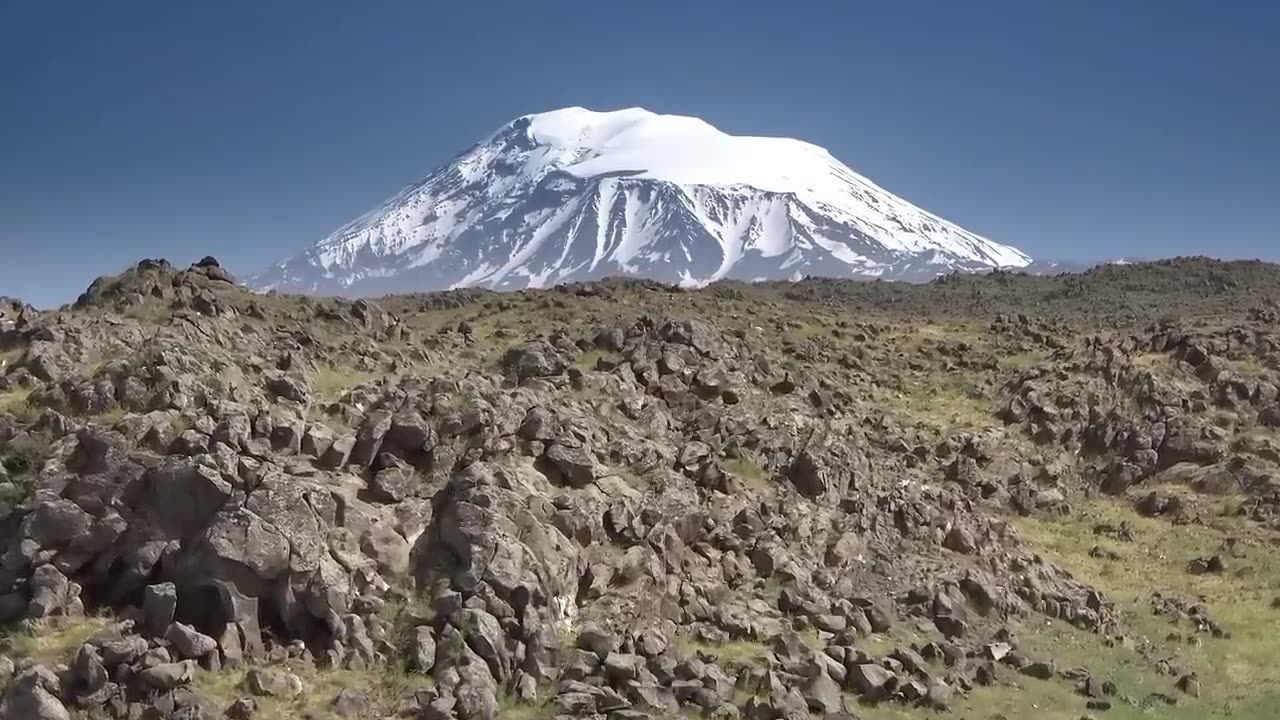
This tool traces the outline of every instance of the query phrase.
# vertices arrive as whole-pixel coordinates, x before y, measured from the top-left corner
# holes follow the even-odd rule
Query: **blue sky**
[[[188,262],[211,253],[242,274],[299,251],[517,115],[571,105],[605,109],[633,106],[701,117],[729,132],[797,137],[816,143],[889,189],[975,231],[1038,256],[1076,259],[1197,253],[1280,260],[1280,237],[1273,217],[1280,202],[1279,4],[1268,2],[1027,2],[1020,0],[861,2],[395,2],[28,2],[0,0],[0,292],[45,305],[71,300],[98,274],[117,271],[144,255]]]

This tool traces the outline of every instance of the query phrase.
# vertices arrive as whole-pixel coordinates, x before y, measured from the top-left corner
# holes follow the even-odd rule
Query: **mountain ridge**
[[[639,108],[607,112],[568,108],[516,119],[312,247],[250,279],[253,287],[314,293],[365,294],[478,286],[512,290],[617,275],[642,276],[693,287],[723,278],[758,280],[812,276],[923,279],[950,272],[1026,266],[1032,259],[1015,248],[990,241],[902,200],[845,166],[820,147],[799,140],[728,135],[697,118],[655,114]]]

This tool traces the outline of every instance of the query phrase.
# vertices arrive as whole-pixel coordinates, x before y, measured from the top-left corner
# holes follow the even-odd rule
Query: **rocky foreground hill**
[[[52,312],[0,301],[0,717],[6,720],[258,718],[725,718],[1273,718],[1280,688],[1280,267],[1187,259],[1048,278],[1005,273],[951,277],[923,286],[821,280],[769,285],[719,284],[693,292],[641,281],[611,281],[510,294],[470,291],[355,301],[248,293],[211,259],[183,270],[155,260],[94,283],[74,305]]]

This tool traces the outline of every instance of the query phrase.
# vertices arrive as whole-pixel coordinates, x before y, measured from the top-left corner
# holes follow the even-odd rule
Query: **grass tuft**
[[[311,387],[317,400],[324,402],[331,402],[337,400],[350,390],[363,384],[371,382],[377,378],[376,374],[351,368],[323,367],[316,370],[311,382]]]
[[[575,362],[575,366],[579,369],[585,372],[594,371],[599,360],[607,356],[607,353],[601,350],[590,350],[582,353]]]
[[[361,670],[338,668],[320,669],[309,663],[293,662],[274,668],[291,672],[302,680],[304,691],[298,698],[292,700],[272,697],[259,698],[255,720],[295,720],[299,718],[310,718],[314,720],[340,720],[332,705],[339,692],[348,689],[363,691],[368,697],[368,707],[361,720],[394,716],[403,697],[416,690],[428,687],[433,683],[430,677],[405,672],[402,668],[388,665],[380,665]],[[193,690],[217,712],[223,711],[238,698],[247,695],[243,685],[249,667],[217,672],[200,671],[193,682]]]
[[[0,393],[0,414],[7,414],[13,416],[19,423],[28,424],[36,421],[41,410],[29,401],[33,391],[30,387],[17,387]]]
[[[551,693],[545,693],[546,697],[536,702],[527,702],[507,693],[499,694],[497,720],[548,720],[556,715],[556,711],[551,699]]]
[[[763,642],[752,640],[736,640],[719,643],[712,643],[685,636],[677,637],[676,646],[677,650],[682,656],[691,657],[701,654],[714,657],[721,666],[742,668],[753,667],[757,668],[764,667],[769,653],[769,648]]]
[[[4,636],[9,649],[4,653],[15,659],[26,659],[35,664],[52,665],[68,661],[80,646],[90,637],[106,628],[111,623],[106,617],[86,616],[82,617],[58,617],[27,623],[22,628]]]
[[[748,457],[728,458],[721,462],[721,468],[726,472],[737,477],[749,487],[761,492],[768,492],[772,487],[770,475],[758,465],[755,461]]]

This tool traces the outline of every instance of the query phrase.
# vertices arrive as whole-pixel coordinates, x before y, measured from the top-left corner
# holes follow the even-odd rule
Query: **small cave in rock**
[[[200,632],[214,638],[221,638],[228,625],[234,621],[233,609],[220,589],[212,585],[184,587],[179,593],[175,619],[191,626]]]

